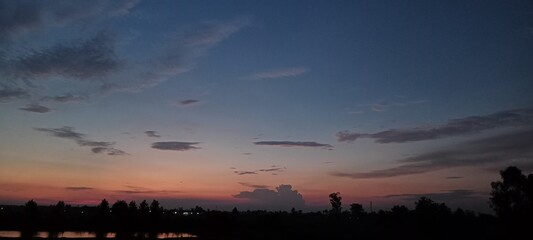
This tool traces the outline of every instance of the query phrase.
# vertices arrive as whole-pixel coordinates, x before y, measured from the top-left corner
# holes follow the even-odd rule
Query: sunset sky
[[[345,206],[358,201],[368,210],[371,201],[376,209],[402,204],[411,207],[419,196],[424,195],[453,207],[487,211],[491,182],[499,179],[499,170],[513,164],[529,174],[533,169],[533,1],[289,1],[285,0],[265,1],[0,1],[0,204],[21,204],[33,198],[40,204],[52,204],[62,199],[69,204],[96,204],[101,201],[157,199],[166,207],[189,207],[197,205],[213,209],[291,209],[315,210],[328,208],[328,193],[340,191]]]

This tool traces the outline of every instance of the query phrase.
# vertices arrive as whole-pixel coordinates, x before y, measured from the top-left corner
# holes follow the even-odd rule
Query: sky
[[[118,1],[28,1],[0,0],[0,204],[21,204],[33,198],[40,204],[53,204],[60,200],[73,205],[94,205],[102,201],[157,199],[166,207],[189,207],[197,205],[213,209],[301,209],[305,211],[328,208],[328,194],[340,191],[344,204],[361,203],[368,212],[371,201],[375,210],[402,203],[411,208],[418,197],[426,196],[450,206],[490,212],[488,202],[491,181],[499,180],[499,171],[510,165],[519,166],[526,174],[533,171],[533,5],[530,1],[298,1],[294,0],[252,1]]]

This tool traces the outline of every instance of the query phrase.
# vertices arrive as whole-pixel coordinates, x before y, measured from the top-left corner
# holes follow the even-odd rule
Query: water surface
[[[96,233],[84,231],[80,232],[70,231],[61,232],[57,233],[54,237],[59,238],[68,238],[72,239],[83,238],[96,238]],[[159,239],[182,238],[196,238],[197,236],[192,234],[179,232],[168,232],[166,233],[158,233],[156,237]],[[0,237],[5,238],[21,238],[21,231],[0,231]],[[50,236],[49,232],[40,231],[35,233],[34,238],[47,238]],[[109,232],[105,234],[104,238],[115,238],[117,233],[112,232]],[[150,234],[146,233],[135,233],[133,237],[143,237],[148,238]]]

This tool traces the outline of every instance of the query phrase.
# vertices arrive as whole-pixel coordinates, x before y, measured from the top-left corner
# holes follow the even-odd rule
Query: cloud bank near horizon
[[[273,190],[265,188],[257,188],[252,191],[243,191],[235,195],[234,194],[234,198],[246,199],[250,201],[250,204],[260,206],[266,209],[283,209],[287,210],[291,208],[301,209],[305,207],[305,201],[303,197],[297,190],[293,190],[292,185],[287,185],[281,184]]]
[[[533,158],[533,129],[523,129],[525,130],[516,131],[478,139],[469,141],[439,150],[432,151],[418,155],[397,160],[400,165],[395,167],[365,172],[351,172],[339,171],[331,173],[332,176],[343,177],[347,177],[355,179],[378,178],[385,178],[419,174],[445,169],[460,167],[474,167],[472,166],[500,165],[507,162],[525,162]]]

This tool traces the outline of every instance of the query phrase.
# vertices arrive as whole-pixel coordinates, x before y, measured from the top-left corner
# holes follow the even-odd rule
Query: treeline
[[[35,201],[28,201],[25,206],[5,207],[0,211],[0,230],[22,230],[27,237],[36,231],[60,232],[65,231],[89,231],[99,233],[102,237],[105,232],[117,232],[117,238],[131,239],[134,233],[143,233],[154,238],[158,232],[185,232],[197,235],[201,239],[383,239],[512,239],[531,235],[529,227],[533,226],[533,174],[526,176],[517,167],[510,167],[501,171],[502,181],[491,182],[492,190],[490,202],[497,215],[482,214],[462,209],[451,210],[445,203],[438,203],[424,196],[416,201],[414,209],[396,205],[389,210],[382,210],[375,212],[366,212],[360,204],[354,203],[344,208],[340,192],[329,194],[331,209],[318,212],[304,213],[295,209],[288,212],[282,211],[240,211],[236,208],[231,211],[221,211],[205,210],[200,207],[189,209],[163,209],[155,199],[150,203],[144,201],[138,204],[134,202],[117,201],[111,205],[105,199],[97,206],[73,207],[60,202],[53,206],[38,206]]]
[[[104,236],[109,232],[115,232],[118,238],[127,238],[135,233],[142,235],[154,236],[161,232],[196,232],[197,225],[192,217],[185,218],[191,214],[199,215],[205,211],[200,207],[187,210],[181,209],[163,209],[157,200],[153,200],[150,204],[145,200],[138,204],[134,201],[128,202],[119,199],[112,206],[105,198],[98,206],[75,206],[67,205],[61,200],[56,205],[48,206],[40,206],[33,200],[28,201],[24,206],[2,206],[0,213],[0,230],[16,230],[21,231],[23,237],[29,237],[37,231],[48,231],[52,237],[60,232],[69,231],[84,231],[95,232],[99,236]]]
[[[117,238],[131,239],[135,232],[155,238],[158,232],[185,232],[197,235],[202,239],[351,239],[392,239],[400,236],[406,239],[477,239],[494,239],[504,233],[500,219],[491,215],[476,213],[459,209],[453,211],[443,203],[437,203],[427,198],[421,198],[416,202],[414,210],[403,206],[396,206],[389,210],[381,210],[377,212],[365,212],[360,204],[351,204],[348,210],[338,211],[343,208],[307,213],[295,210],[289,211],[240,211],[236,208],[232,211],[222,211],[204,210],[199,207],[187,210],[173,209],[164,209],[158,206],[157,201],[147,204],[143,201],[135,208],[137,204],[118,201],[111,206],[104,200],[98,206],[71,207],[60,202],[54,206],[38,206],[34,201],[30,201],[24,206],[4,208],[0,216],[0,230],[20,230],[25,238],[29,237],[37,231],[47,231],[53,234],[65,231],[86,231],[95,232],[102,237],[108,232],[117,232]]]

